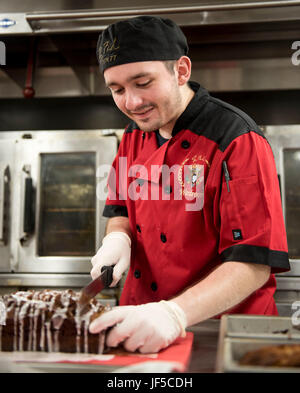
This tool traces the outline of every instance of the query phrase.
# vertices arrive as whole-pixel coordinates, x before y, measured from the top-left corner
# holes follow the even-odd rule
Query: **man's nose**
[[[134,111],[140,107],[143,103],[143,101],[139,94],[137,94],[133,92],[126,92],[125,102],[125,106],[128,111]]]

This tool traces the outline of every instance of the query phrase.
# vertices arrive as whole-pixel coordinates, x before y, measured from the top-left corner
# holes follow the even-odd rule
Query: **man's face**
[[[148,61],[142,62],[130,63],[112,67],[105,70],[104,77],[106,85],[110,88],[114,100],[119,109],[127,116],[138,124],[139,128],[144,131],[151,131],[163,128],[172,130],[174,124],[181,111],[181,104],[182,100],[178,83],[177,82],[177,72],[171,73],[162,61]]]

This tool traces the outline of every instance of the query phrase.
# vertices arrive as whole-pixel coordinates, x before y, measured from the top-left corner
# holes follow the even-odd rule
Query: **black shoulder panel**
[[[251,131],[255,132],[264,137],[263,133],[254,121],[254,120],[241,110],[219,99],[209,96],[209,97],[204,106],[200,109],[199,114],[190,125],[190,130],[200,135],[203,135],[217,143],[221,151],[224,151],[235,138]]]

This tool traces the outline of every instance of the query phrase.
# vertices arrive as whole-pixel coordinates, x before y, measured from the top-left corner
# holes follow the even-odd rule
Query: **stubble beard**
[[[151,117],[143,121],[139,121],[133,118],[132,120],[137,124],[142,131],[147,132],[155,131],[166,127],[173,122],[175,123],[177,119],[181,113],[180,109],[182,104],[182,98],[178,86],[174,84],[174,87],[167,98],[163,101],[160,107],[162,111],[159,111],[158,105],[152,103],[147,106],[151,106],[157,111],[160,117],[152,122]],[[163,117],[159,113],[166,114],[165,118],[161,118]],[[171,99],[168,97],[172,97]]]

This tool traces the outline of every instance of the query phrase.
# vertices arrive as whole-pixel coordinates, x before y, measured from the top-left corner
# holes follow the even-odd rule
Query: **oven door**
[[[265,127],[266,136],[272,148],[274,155],[281,188],[283,211],[286,227],[290,262],[291,266],[291,271],[284,274],[291,275],[300,276],[300,125],[294,126],[269,126]]]
[[[48,132],[47,136],[30,139],[21,139],[17,145],[16,150],[15,190],[13,203],[15,210],[15,225],[13,225],[13,271],[20,272],[83,273],[89,272],[91,268],[90,260],[100,245],[104,234],[106,221],[102,216],[105,200],[104,195],[97,195],[97,183],[106,181],[105,176],[97,179],[97,174],[106,172],[106,177],[117,150],[117,138],[113,136],[96,136],[90,132],[81,133],[77,132],[71,133]]]

